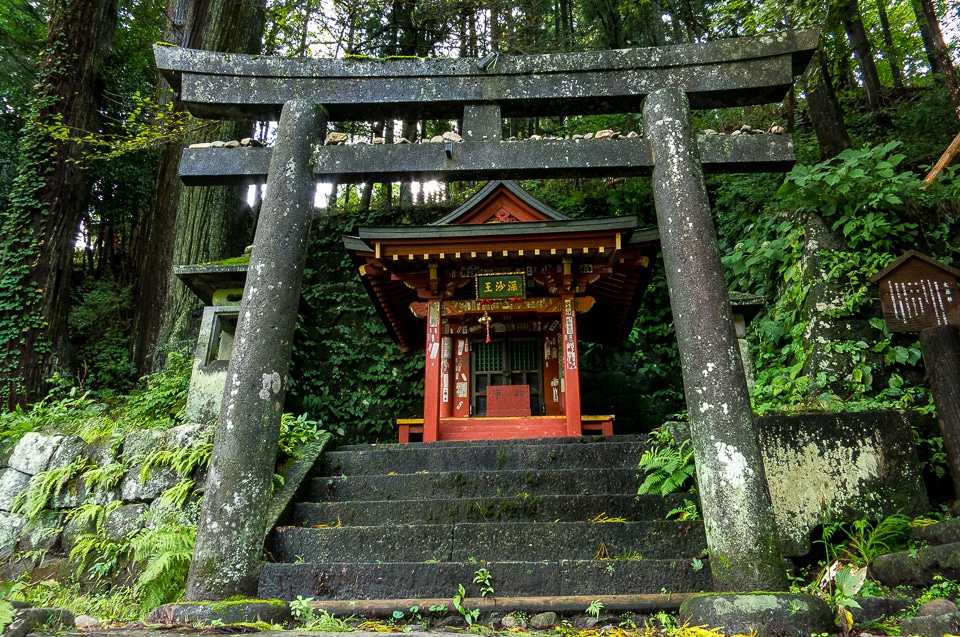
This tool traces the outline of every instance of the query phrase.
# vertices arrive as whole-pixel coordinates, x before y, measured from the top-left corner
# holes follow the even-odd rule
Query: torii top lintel
[[[154,47],[158,68],[180,93],[182,101],[195,116],[225,119],[276,119],[283,104],[293,98],[309,99],[327,108],[332,121],[361,121],[389,117],[401,119],[460,118],[465,104],[499,105],[502,117],[638,112],[644,96],[661,87],[683,88],[693,108],[714,108],[767,103],[781,100],[796,76],[803,72],[817,45],[818,32],[810,30],[782,32],[696,44],[608,51],[564,53],[500,58],[482,69],[476,59],[407,59],[389,60],[289,58],[219,53],[158,45]]]

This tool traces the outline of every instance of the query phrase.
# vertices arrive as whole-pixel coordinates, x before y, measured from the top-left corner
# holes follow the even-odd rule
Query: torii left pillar
[[[217,426],[185,597],[189,600],[219,600],[236,595],[256,595],[267,513],[301,287],[316,188],[311,165],[313,144],[325,129],[328,115],[320,106],[304,100],[291,100],[283,106],[269,169],[266,192],[251,255],[221,409]]]

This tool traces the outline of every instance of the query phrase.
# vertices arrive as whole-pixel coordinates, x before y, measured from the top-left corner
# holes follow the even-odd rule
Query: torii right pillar
[[[696,140],[691,128],[689,99],[681,89],[665,88],[648,94],[643,110],[644,129],[654,154],[653,187],[665,270],[679,350],[704,522],[715,591],[786,591],[788,582],[732,316]]]

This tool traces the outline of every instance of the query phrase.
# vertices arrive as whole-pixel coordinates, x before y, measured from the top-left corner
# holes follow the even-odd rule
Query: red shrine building
[[[460,207],[431,225],[416,227],[362,227],[356,236],[344,236],[344,242],[386,327],[403,351],[420,351],[425,355],[424,419],[399,420],[401,443],[422,437],[423,441],[577,436],[587,433],[611,434],[613,416],[581,414],[578,341],[617,345],[628,334],[635,318],[660,244],[657,229],[638,228],[637,216],[573,219],[545,205],[512,181],[489,182]]]

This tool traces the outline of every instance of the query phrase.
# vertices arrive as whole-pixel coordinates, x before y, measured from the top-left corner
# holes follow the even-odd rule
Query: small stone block
[[[940,637],[944,635],[960,635],[960,612],[942,615],[930,616],[920,616],[904,618],[901,623],[901,634],[908,635],[918,635],[922,637]]]
[[[150,622],[170,624],[193,624],[200,623],[209,624],[216,619],[226,624],[251,623],[259,621],[274,624],[285,624],[292,620],[288,605],[281,600],[241,600],[228,602],[186,602],[162,605],[151,611],[147,618]]]
[[[716,629],[726,635],[759,634],[768,637],[807,637],[812,634],[833,632],[835,628],[833,612],[824,600],[810,595],[779,593],[754,593],[750,594],[712,594],[696,595],[684,601],[679,614],[681,623],[686,623],[692,626],[705,626]]]

